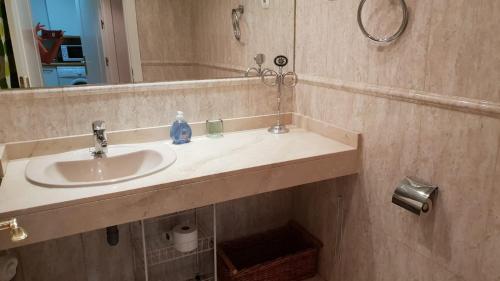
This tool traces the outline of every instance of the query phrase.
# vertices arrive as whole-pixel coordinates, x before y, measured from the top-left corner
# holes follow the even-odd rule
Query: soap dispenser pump
[[[189,143],[191,139],[192,135],[192,131],[191,128],[187,122],[184,118],[184,115],[182,111],[178,111],[177,114],[176,119],[172,125],[170,131],[170,135],[173,141],[173,144],[178,144],[176,145],[182,144]]]

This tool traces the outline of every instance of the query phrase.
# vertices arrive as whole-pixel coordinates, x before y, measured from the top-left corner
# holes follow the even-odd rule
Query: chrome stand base
[[[289,131],[289,129],[284,125],[276,125],[269,128],[268,131],[269,132],[273,134],[281,134],[288,133]]]

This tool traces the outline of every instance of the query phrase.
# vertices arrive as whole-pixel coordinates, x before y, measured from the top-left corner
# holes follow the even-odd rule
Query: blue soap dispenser
[[[172,125],[170,132],[170,135],[173,141],[173,144],[178,144],[176,145],[182,144],[189,143],[191,139],[192,135],[192,131],[191,128],[185,119],[182,111],[178,111],[177,114],[176,119]]]

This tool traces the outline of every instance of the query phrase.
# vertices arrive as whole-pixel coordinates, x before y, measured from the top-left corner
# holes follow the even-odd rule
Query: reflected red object
[[[61,30],[42,30],[42,35],[40,36],[44,39],[57,39],[62,37],[63,35],[63,31]]]

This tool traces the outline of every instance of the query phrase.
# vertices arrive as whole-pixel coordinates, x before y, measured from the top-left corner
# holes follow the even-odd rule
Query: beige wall
[[[253,58],[258,53],[264,53],[267,57],[266,65],[271,67],[273,57],[282,54],[287,55],[291,60],[292,67],[294,30],[294,1],[272,1],[269,9],[262,9],[258,0],[229,1],[223,0],[196,1],[192,0],[136,0],[138,27],[144,80],[149,82],[158,81],[192,80],[201,79],[243,76],[246,69],[255,64]],[[231,10],[240,4],[244,4],[245,9],[241,22],[241,42],[234,39],[231,20]]]
[[[141,51],[141,59],[144,61],[164,61],[171,62],[188,61],[192,58],[194,49],[193,42],[193,13],[195,0],[136,0],[136,8],[138,29]]]
[[[139,276],[134,276],[134,260],[132,250],[131,234],[129,225],[119,226],[120,238],[118,245],[113,247],[108,245],[106,239],[106,230],[104,229],[40,243],[34,244],[29,246],[12,249],[10,252],[18,258],[19,262],[16,275],[13,281],[21,281],[40,280],[38,281],[67,280],[83,281],[92,280],[113,280],[128,281],[141,280]]]
[[[297,0],[297,72],[336,78],[348,82],[359,82],[401,88],[419,90],[450,96],[458,96],[500,102],[500,56],[498,49],[500,38],[493,35],[498,34],[500,2],[492,0],[481,0],[477,1],[451,0],[425,1],[407,0],[410,11],[410,20],[407,30],[396,43],[385,46],[372,43],[363,36],[359,30],[356,19],[358,1]],[[388,0],[368,0],[363,13],[367,29],[377,34],[387,34],[372,28],[377,27],[388,32],[398,27],[400,22],[398,1]]]
[[[368,41],[359,31],[356,22],[357,1],[297,0],[297,70],[302,76],[302,83],[296,89],[295,112],[362,133],[362,171],[359,176],[308,186],[295,195],[296,218],[327,243],[322,253],[321,274],[328,280],[436,280],[499,281],[500,277],[498,257],[500,250],[500,192],[496,183],[500,175],[499,151],[500,137],[500,115],[482,111],[480,100],[487,100],[495,112],[500,112],[500,64],[498,48],[500,44],[498,37],[500,3],[494,0],[472,1],[441,0],[433,1],[407,0],[410,10],[410,25],[400,40],[388,46],[379,46]],[[413,175],[439,185],[440,191],[433,213],[427,217],[417,217],[391,203],[391,195],[396,185],[406,175]],[[368,26],[376,26],[388,30],[398,20],[396,12],[387,16],[373,13],[377,6],[379,14],[393,9],[384,5],[385,0],[368,1],[364,17]],[[327,241],[336,235],[336,200],[339,195],[344,197],[345,221],[340,257],[334,244]],[[468,102],[478,107],[473,114],[462,106]],[[324,84],[305,80],[323,78]],[[424,102],[427,97],[440,101],[432,103]]]
[[[0,143],[91,133],[90,125],[93,120],[106,120],[108,130],[113,131],[171,124],[175,118],[175,112],[182,109],[188,122],[198,122],[210,119],[240,117],[270,114],[275,113],[276,103],[276,89],[263,85],[259,80],[240,79],[215,81],[211,80],[177,83],[164,83],[109,86],[97,86],[34,90],[3,91],[0,97],[0,120],[9,120],[0,124]],[[292,111],[293,92],[289,91],[285,93],[284,112]]]

